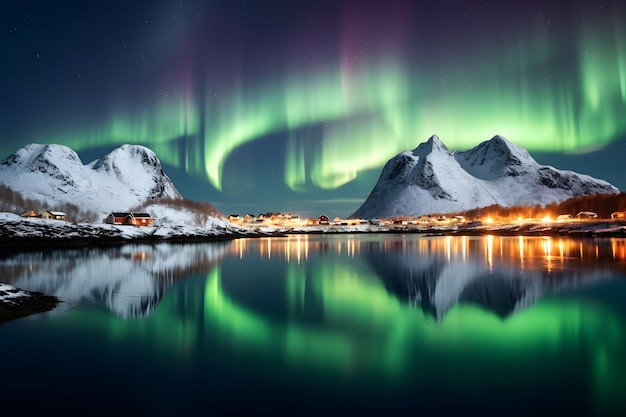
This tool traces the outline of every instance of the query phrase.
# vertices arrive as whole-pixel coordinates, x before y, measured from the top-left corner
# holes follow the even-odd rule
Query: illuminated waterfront
[[[367,235],[297,235],[281,238],[242,239],[210,244],[129,245],[121,248],[15,254],[1,258],[0,271],[4,281],[21,288],[57,295],[64,301],[54,311],[0,325],[1,352],[11,359],[5,367],[6,375],[16,375],[12,383],[2,385],[6,395],[24,402],[36,397],[43,410],[53,406],[73,413],[98,405],[105,413],[206,415],[228,411],[290,410],[305,414],[416,410],[478,414],[531,414],[609,415],[626,409],[620,388],[626,383],[626,363],[622,353],[626,347],[626,311],[622,301],[626,286],[626,238],[578,239],[547,237]]]

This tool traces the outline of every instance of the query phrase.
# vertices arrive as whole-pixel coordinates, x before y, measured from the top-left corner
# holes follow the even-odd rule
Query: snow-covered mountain
[[[593,178],[589,176],[538,164],[526,150],[498,135],[465,152],[451,152],[437,136],[433,136],[413,150],[400,153],[386,163],[377,183],[364,203],[351,217],[366,218],[421,215],[426,214],[455,212],[497,204],[508,207],[519,205],[544,205],[565,200],[572,197],[605,193],[619,193],[619,189],[605,181]]]
[[[52,144],[29,144],[0,162],[0,182],[20,193],[26,198],[41,201],[47,206],[43,209],[54,209],[57,204],[71,203],[85,210],[105,215],[112,211],[126,211],[146,201],[161,198],[182,198],[170,179],[164,172],[160,162],[154,152],[143,146],[125,144],[100,159],[84,165],[75,151],[64,145]]]

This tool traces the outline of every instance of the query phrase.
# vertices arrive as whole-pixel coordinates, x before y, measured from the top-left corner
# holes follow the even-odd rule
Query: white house
[[[45,211],[41,214],[41,218],[47,219],[60,220],[65,220],[66,214],[62,212],[58,211]]]

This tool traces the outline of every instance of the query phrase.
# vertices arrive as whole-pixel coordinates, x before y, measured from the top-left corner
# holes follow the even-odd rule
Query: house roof
[[[144,218],[149,218],[151,217],[150,214],[146,213],[130,213],[130,215],[137,218],[137,217]]]
[[[57,211],[52,211],[48,210],[47,212],[51,214],[51,215],[58,216],[64,216],[67,215],[63,212]]]
[[[111,212],[110,215],[113,215],[115,217],[125,217],[129,215],[131,213],[127,212]]]
[[[115,217],[120,217],[124,218],[130,216],[130,217],[141,218],[149,218],[153,217],[150,214],[146,213],[120,212],[113,212],[109,213]]]

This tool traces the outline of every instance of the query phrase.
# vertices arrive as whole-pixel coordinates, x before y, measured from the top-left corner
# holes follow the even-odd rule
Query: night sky
[[[498,134],[527,149],[538,162],[604,179],[626,191],[626,6],[623,1],[351,1],[87,1],[14,1],[4,4],[0,13],[1,160],[28,143],[60,143],[77,150],[84,164],[127,142],[145,145],[155,151],[178,189],[186,198],[211,202],[226,215],[279,211],[308,216],[348,216],[360,206],[373,187],[385,162],[401,151],[412,149],[436,133],[451,150],[466,150]]]

